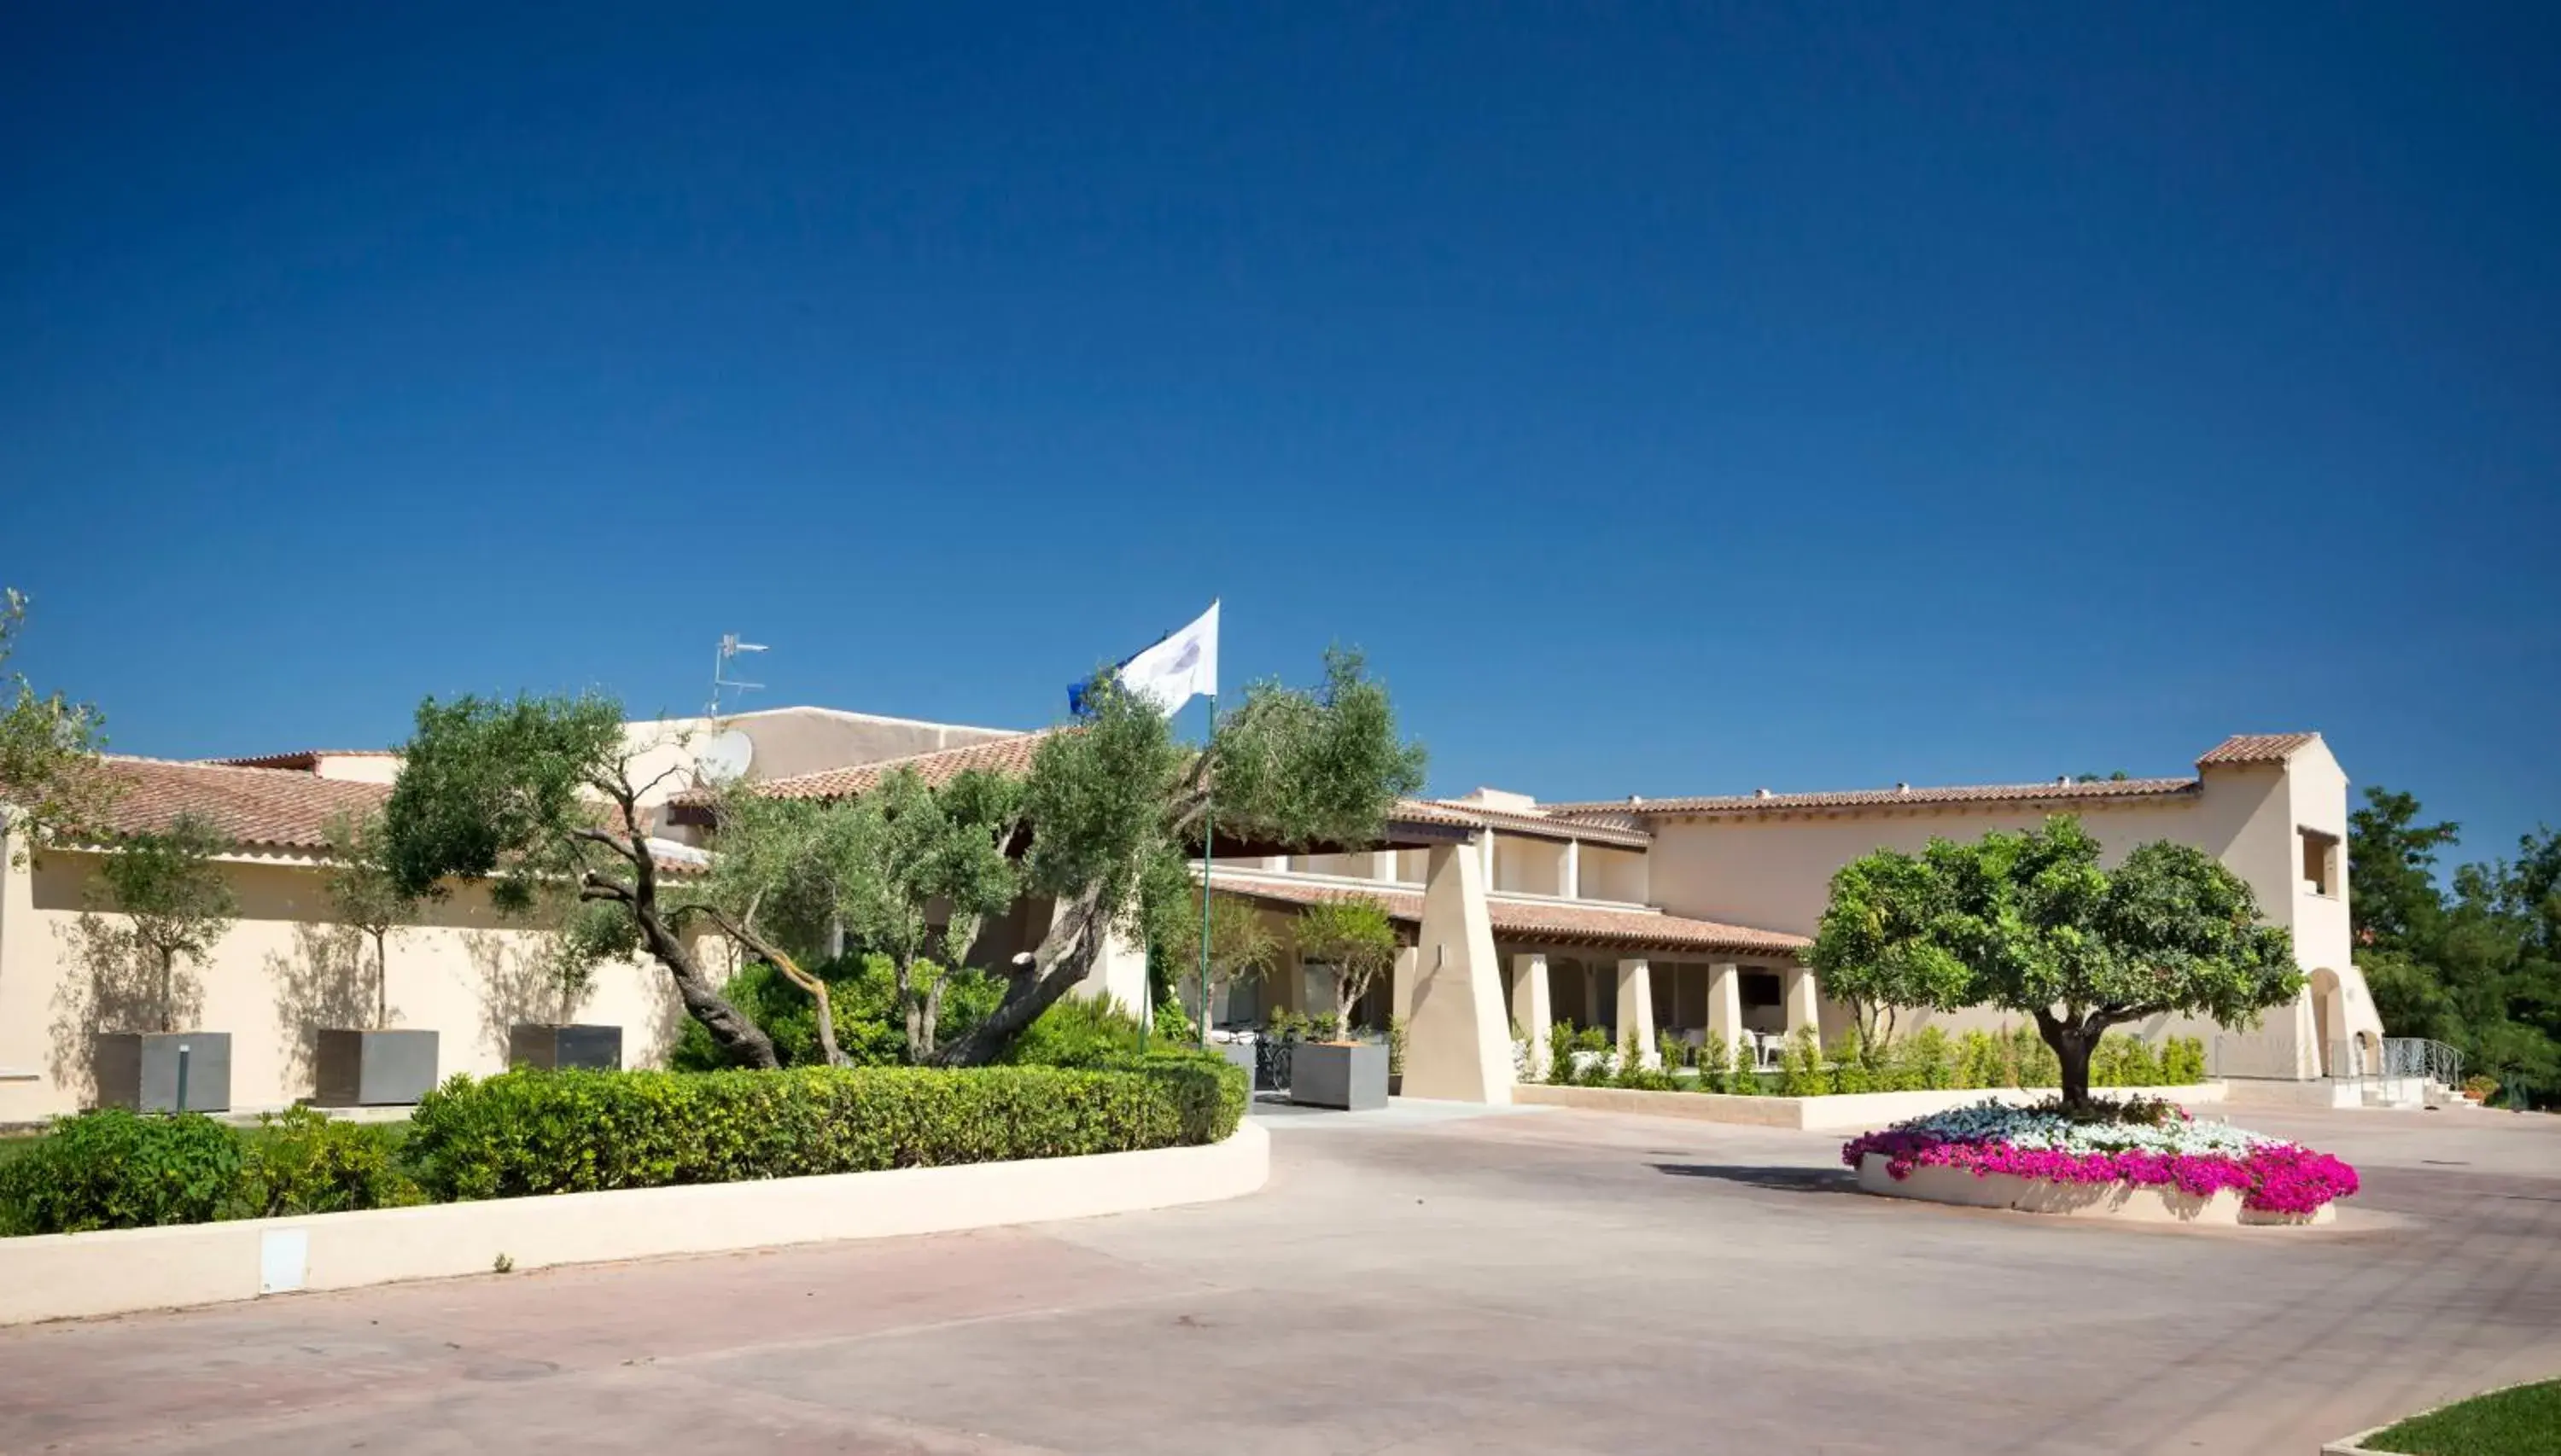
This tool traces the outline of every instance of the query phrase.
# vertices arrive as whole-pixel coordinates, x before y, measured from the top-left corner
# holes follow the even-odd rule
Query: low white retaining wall
[[[2022,1106],[2054,1095],[2053,1088],[1897,1091],[1805,1097],[1762,1096],[1533,1084],[1523,1084],[1513,1089],[1516,1102],[1812,1131],[1849,1131],[1881,1127],[1901,1120],[1992,1100]],[[2189,1107],[2223,1102],[2228,1088],[2220,1081],[2166,1087],[2093,1089],[2099,1095],[2164,1097]]]
[[[1900,1181],[1891,1176],[1885,1155],[1870,1153],[1862,1156],[1856,1178],[1861,1189],[1872,1194],[1964,1207],[2001,1209],[2045,1214],[2197,1225],[2324,1224],[2335,1220],[2336,1203],[2326,1204],[2307,1216],[2247,1210],[2242,1192],[2225,1188],[2203,1198],[2171,1188],[2126,1184],[2075,1184],[2003,1174],[1977,1175],[1969,1170],[1941,1166],[1915,1167]]]
[[[0,1325],[228,1302],[298,1290],[340,1289],[393,1282],[516,1269],[737,1250],[807,1242],[915,1234],[1130,1212],[1239,1197],[1263,1188],[1269,1176],[1269,1134],[1248,1118],[1227,1141],[1204,1147],[789,1179],[485,1201],[332,1214],[0,1239]]]

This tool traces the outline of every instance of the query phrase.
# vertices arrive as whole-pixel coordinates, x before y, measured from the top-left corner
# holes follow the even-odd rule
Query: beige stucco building
[[[2077,813],[2114,855],[2156,838],[2212,852],[2253,887],[2271,920],[2291,928],[2310,986],[2252,1030],[2156,1020],[2141,1035],[2201,1035],[2226,1075],[2315,1078],[2369,1057],[2383,1031],[2348,951],[2345,777],[2316,733],[2229,738],[2176,778],[1550,803],[1496,790],[1399,804],[1378,843],[1335,854],[1221,856],[1211,873],[1216,890],[1257,900],[1283,933],[1296,906],[1346,894],[1378,898],[1407,940],[1392,979],[1371,991],[1362,1020],[1406,1022],[1408,1094],[1507,1101],[1519,1058],[1542,1059],[1551,1023],[1591,1026],[1651,1049],[1658,1033],[1775,1043],[1803,1028],[1837,1037],[1849,1020],[1800,961],[1836,868],[1871,849],[2035,825],[2050,813]],[[127,785],[118,827],[154,828],[183,808],[209,815],[236,843],[225,864],[242,900],[242,918],[193,976],[190,1028],[232,1034],[234,1106],[275,1107],[312,1094],[312,1032],[366,1023],[371,994],[370,956],[330,920],[319,875],[329,817],[378,807],[399,767],[386,752],[307,752],[212,763],[109,759]],[[702,753],[723,730],[751,740],[746,778],[761,792],[822,799],[860,793],[895,765],[940,780],[967,768],[1022,772],[1043,735],[811,709],[783,709],[723,719],[631,724],[625,737],[670,863],[700,862]],[[95,853],[58,848],[0,875],[0,1123],[26,1122],[84,1104],[88,1032],[142,1029],[126,970],[95,964],[82,930],[95,903]],[[466,889],[392,942],[392,1025],[438,1031],[443,1072],[500,1070],[511,1022],[560,1019],[533,982],[535,933],[496,917],[482,894]],[[684,1025],[661,968],[642,963],[604,967],[576,1019],[623,1027],[629,1064],[658,1062]],[[1332,1009],[1328,974],[1290,953],[1275,975],[1221,993],[1215,1018],[1232,1027]],[[1136,1008],[1146,1000],[1146,958],[1135,945],[1110,944],[1086,989]],[[989,965],[1038,942],[1052,907],[1029,900],[984,933],[971,959]],[[1998,1015],[1969,1011],[1943,1022],[1993,1025]]]

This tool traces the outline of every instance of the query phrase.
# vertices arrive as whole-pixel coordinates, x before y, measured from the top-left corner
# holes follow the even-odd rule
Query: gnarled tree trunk
[[[1062,905],[1040,947],[1003,970],[1009,984],[997,1008],[964,1036],[937,1048],[931,1064],[945,1066],[975,1066],[990,1062],[1044,1012],[1087,978],[1108,931],[1108,920],[1089,893]]]

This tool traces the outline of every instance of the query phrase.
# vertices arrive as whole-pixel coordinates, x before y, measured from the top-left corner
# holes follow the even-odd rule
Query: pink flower
[[[2359,1186],[2355,1170],[2337,1158],[2293,1144],[2265,1143],[2240,1156],[2220,1154],[2170,1154],[2134,1151],[2079,1153],[2021,1148],[2001,1140],[1953,1141],[1927,1131],[1891,1128],[1850,1140],[1843,1148],[1843,1162],[1854,1170],[1869,1153],[1885,1157],[1887,1172],[1899,1182],[1916,1167],[1959,1167],[1981,1177],[1998,1174],[2069,1184],[2127,1183],[2144,1187],[2171,1187],[2204,1198],[2227,1188],[2243,1192],[2245,1208],[2266,1213],[2307,1214],[2335,1199],[2355,1194]]]

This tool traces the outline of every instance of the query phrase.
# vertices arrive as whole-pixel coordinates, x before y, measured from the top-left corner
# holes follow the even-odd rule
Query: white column
[[[1489,891],[1496,886],[1494,833],[1489,829],[1479,831],[1472,847],[1479,858],[1481,888]]]
[[[1567,898],[1581,898],[1580,888],[1579,841],[1567,841],[1561,861],[1559,885],[1559,894]]]
[[[1792,1038],[1801,1029],[1810,1029],[1818,1038],[1820,1034],[1816,979],[1811,969],[1800,965],[1792,965],[1783,970],[1784,998],[1787,1031]]]
[[[1500,1104],[1511,1101],[1512,1076],[1507,1022],[1481,873],[1483,855],[1469,844],[1435,845],[1429,855],[1408,1040],[1404,1088],[1406,1095]]]
[[[1418,947],[1406,946],[1399,950],[1391,975],[1391,1015],[1398,1020],[1411,1024],[1419,958]]]
[[[1740,992],[1740,972],[1735,964],[1723,963],[1710,966],[1707,1007],[1707,1029],[1710,1039],[1723,1041],[1729,1050],[1743,1032],[1742,1006]]]
[[[1618,963],[1617,1030],[1616,1039],[1622,1049],[1632,1036],[1640,1052],[1640,1064],[1649,1067],[1660,1067],[1660,1055],[1655,1044],[1655,1024],[1651,999],[1651,984],[1648,959],[1640,958],[1622,958]]]
[[[1511,1019],[1519,1028],[1527,1043],[1527,1059],[1531,1076],[1542,1079],[1547,1076],[1550,1029],[1552,1024],[1548,960],[1544,953],[1522,952],[1513,956],[1514,974],[1511,1002]]]
[[[1382,850],[1371,853],[1370,879],[1383,883],[1393,883],[1395,878],[1396,854],[1391,850]]]

